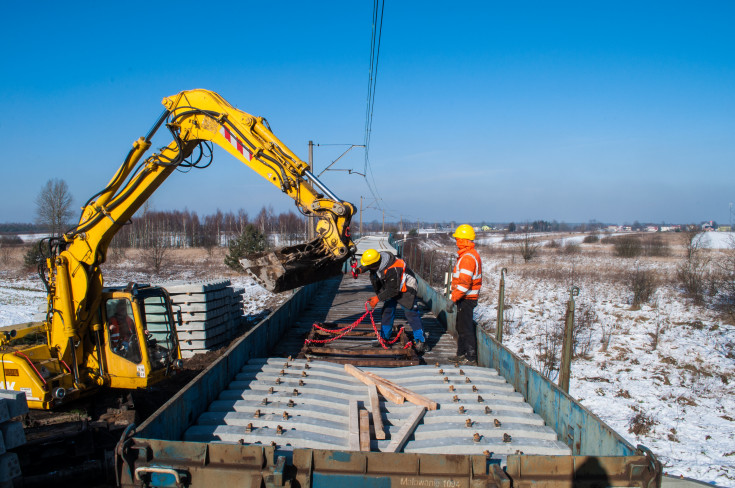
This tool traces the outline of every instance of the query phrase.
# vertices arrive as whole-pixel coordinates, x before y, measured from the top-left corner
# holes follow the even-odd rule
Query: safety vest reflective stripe
[[[475,250],[471,249],[460,256],[455,265],[452,276],[452,299],[456,301],[463,297],[474,299],[478,297],[482,282],[481,264]],[[467,255],[472,259],[472,263],[464,259]]]
[[[482,275],[479,268],[478,264],[477,259],[473,254],[468,253],[463,256],[469,256],[475,261],[474,274],[472,271],[465,269],[461,269],[460,272],[461,273],[467,274],[471,276],[473,280],[481,279]]]
[[[482,274],[479,268],[477,260],[474,255],[470,254],[465,254],[458,261],[455,266],[454,273],[451,275],[455,278],[459,278],[460,274],[466,274],[470,276],[474,281],[482,278]],[[466,255],[470,257],[475,261],[474,271],[467,269],[461,268],[457,269],[461,261]]]

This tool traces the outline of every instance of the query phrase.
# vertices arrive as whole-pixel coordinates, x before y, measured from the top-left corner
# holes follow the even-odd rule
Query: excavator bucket
[[[308,243],[286,247],[273,251],[252,253],[241,259],[240,263],[248,274],[269,291],[277,293],[289,290],[341,274],[343,269],[343,263],[348,259],[349,255],[341,259],[326,253],[321,249],[320,238]]]

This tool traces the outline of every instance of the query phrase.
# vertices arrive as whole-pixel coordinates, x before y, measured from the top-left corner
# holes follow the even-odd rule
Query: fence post
[[[559,379],[559,385],[561,389],[568,393],[570,384],[571,362],[573,350],[573,331],[575,308],[575,304],[574,297],[579,295],[579,288],[573,285],[570,290],[570,297],[567,306],[566,317],[562,350],[562,358]]]
[[[429,266],[429,282],[430,286],[433,286],[433,260],[434,258],[435,250],[432,250]]]
[[[505,283],[504,279],[507,268],[503,267],[501,270],[501,275],[499,287],[499,294],[497,310],[496,333],[496,340],[500,343],[502,343],[503,330],[504,308],[504,293]]]
[[[446,289],[445,294],[447,299],[451,299],[451,285],[453,266],[450,259],[448,270],[445,274],[445,287]]]

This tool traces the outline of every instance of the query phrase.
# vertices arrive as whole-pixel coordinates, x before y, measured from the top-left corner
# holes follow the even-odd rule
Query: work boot
[[[465,358],[464,360],[460,361],[461,366],[462,365],[469,366],[477,366],[477,359],[475,358]]]
[[[463,354],[459,354],[461,355],[458,355],[448,358],[449,361],[453,363],[462,363],[462,362],[467,360],[466,356]]]
[[[415,349],[418,354],[422,354],[426,351],[425,342],[418,341],[420,342],[415,342],[415,346],[414,344]]]

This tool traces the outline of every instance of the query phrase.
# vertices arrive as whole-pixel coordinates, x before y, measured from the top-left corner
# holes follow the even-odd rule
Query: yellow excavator
[[[101,270],[112,238],[175,169],[207,166],[211,161],[212,143],[216,143],[293,199],[302,214],[317,217],[316,239],[299,245],[249,256],[240,261],[246,271],[270,291],[280,292],[340,274],[344,262],[356,251],[348,230],[355,206],[338,198],[309,171],[309,166],[273,135],[266,120],[236,109],[214,92],[196,88],[163,99],[164,111],[146,136],[138,139],[110,182],[85,204],[78,224],[60,237],[47,239],[42,245],[46,258],[39,266],[39,272],[47,290],[47,314],[44,322],[23,327],[0,328],[0,354],[3,388],[25,392],[29,408],[50,409],[89,393],[102,386],[132,389],[153,385],[181,366],[176,330],[176,317],[166,290],[159,287],[133,284],[123,287],[105,287]],[[170,144],[142,159],[150,148],[152,137],[164,124],[174,138]]]

